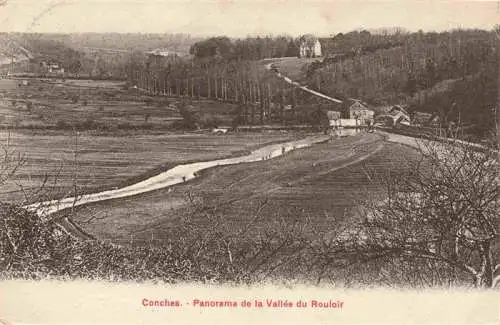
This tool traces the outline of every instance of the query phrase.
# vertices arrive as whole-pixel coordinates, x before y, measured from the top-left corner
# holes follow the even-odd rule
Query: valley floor
[[[385,141],[384,137],[378,134],[362,133],[352,137],[333,139],[329,142],[287,153],[283,156],[265,161],[212,168],[203,172],[199,178],[186,183],[129,198],[106,201],[83,206],[77,209],[74,220],[90,233],[101,239],[110,239],[114,241],[162,241],[171,227],[184,218],[193,217],[198,227],[211,227],[212,217],[221,217],[228,227],[238,227],[247,223],[255,223],[263,230],[283,221],[291,224],[295,222],[306,223],[318,232],[337,227],[347,221],[353,210],[365,200],[378,197],[383,189],[383,179],[390,172],[404,171],[407,160],[416,155],[416,151],[405,145]]]

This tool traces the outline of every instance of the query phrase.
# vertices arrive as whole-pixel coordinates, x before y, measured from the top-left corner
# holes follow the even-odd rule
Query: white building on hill
[[[311,58],[316,57],[321,57],[322,55],[322,49],[321,44],[318,38],[305,38],[303,39],[302,39],[300,44],[299,53],[300,57],[307,57]]]

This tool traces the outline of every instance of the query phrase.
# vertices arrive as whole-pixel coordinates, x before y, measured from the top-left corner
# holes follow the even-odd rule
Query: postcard
[[[0,324],[500,324],[500,214],[499,210],[500,50],[500,1],[335,0],[0,0]]]

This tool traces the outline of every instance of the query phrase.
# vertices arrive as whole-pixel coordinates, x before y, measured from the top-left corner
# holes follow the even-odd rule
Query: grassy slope
[[[320,62],[323,58],[308,58],[288,57],[284,57],[286,58],[266,59],[261,61],[263,67],[270,63],[274,64],[282,74],[289,77],[293,80],[301,80],[304,75],[303,70],[306,65],[319,60]],[[261,72],[265,71],[263,68]]]
[[[203,200],[204,207],[216,207],[216,213],[224,216],[225,222],[239,224],[253,219],[262,202],[268,201],[260,210],[258,224],[265,229],[281,218],[291,222],[295,220],[310,221],[320,228],[337,227],[343,220],[344,214],[370,194],[376,194],[380,186],[377,177],[369,176],[372,171],[380,175],[392,169],[403,156],[411,154],[412,150],[404,146],[383,142],[377,135],[365,134],[349,138],[340,139],[327,143],[304,149],[267,161],[210,169],[201,178],[187,184],[126,199],[99,203],[80,208],[75,219],[79,222],[83,222],[93,216],[97,218],[91,222],[83,224],[86,229],[101,238],[128,240],[132,236],[135,240],[164,239],[163,234],[180,218],[193,212],[188,206],[190,194],[196,200]],[[194,217],[205,226],[211,226],[204,213],[200,212]]]
[[[289,77],[293,80],[301,80],[304,74],[303,70],[306,65],[316,61],[322,61],[322,58],[285,58],[277,62],[276,65],[279,69],[281,73]]]

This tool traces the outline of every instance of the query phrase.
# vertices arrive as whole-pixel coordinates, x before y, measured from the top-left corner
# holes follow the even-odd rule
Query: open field
[[[180,98],[151,97],[134,90],[124,90],[125,84],[113,81],[68,80],[64,81],[55,79],[46,80],[28,79],[8,79],[0,80],[0,128],[48,130],[59,130],[76,128],[82,130],[97,130],[101,132],[111,132],[119,130],[170,130],[173,122],[182,120],[177,108],[181,100]],[[231,112],[235,105],[207,100],[184,100],[186,106],[200,116],[200,121],[210,120],[224,124],[230,124],[232,119]],[[23,86],[23,80],[29,84]]]
[[[191,206],[193,202],[209,209],[215,208],[215,213],[223,216],[224,222],[229,225],[233,223],[240,225],[251,221],[257,213],[260,218],[256,221],[264,230],[282,218],[288,222],[301,220],[305,223],[312,223],[320,231],[339,226],[350,212],[352,208],[371,195],[376,195],[381,188],[380,177],[392,169],[402,168],[401,164],[406,158],[415,153],[411,148],[401,145],[385,142],[379,135],[363,133],[349,138],[335,139],[330,142],[299,150],[271,160],[253,163],[216,168],[205,171],[201,177],[186,184],[130,198],[97,203],[79,208],[75,218],[86,230],[100,238],[118,240],[148,240],[152,238],[162,240],[166,231],[178,220],[192,213]],[[202,224],[207,223],[206,213],[198,213],[198,221]],[[96,218],[89,223],[85,223],[92,217]]]
[[[273,132],[263,133],[234,133],[222,136],[213,135],[208,133],[168,133],[160,134],[138,133],[131,135],[94,135],[88,132],[81,132],[78,136],[61,132],[43,135],[31,132],[11,133],[1,132],[0,137],[2,144],[10,143],[9,148],[25,156],[26,162],[9,182],[1,187],[0,199],[5,201],[23,198],[20,185],[26,190],[34,190],[42,185],[45,175],[49,175],[46,187],[48,197],[60,197],[74,194],[74,182],[79,194],[126,185],[179,164],[194,161],[208,160],[242,154],[257,147],[274,142],[280,142],[299,137],[299,134]]]

